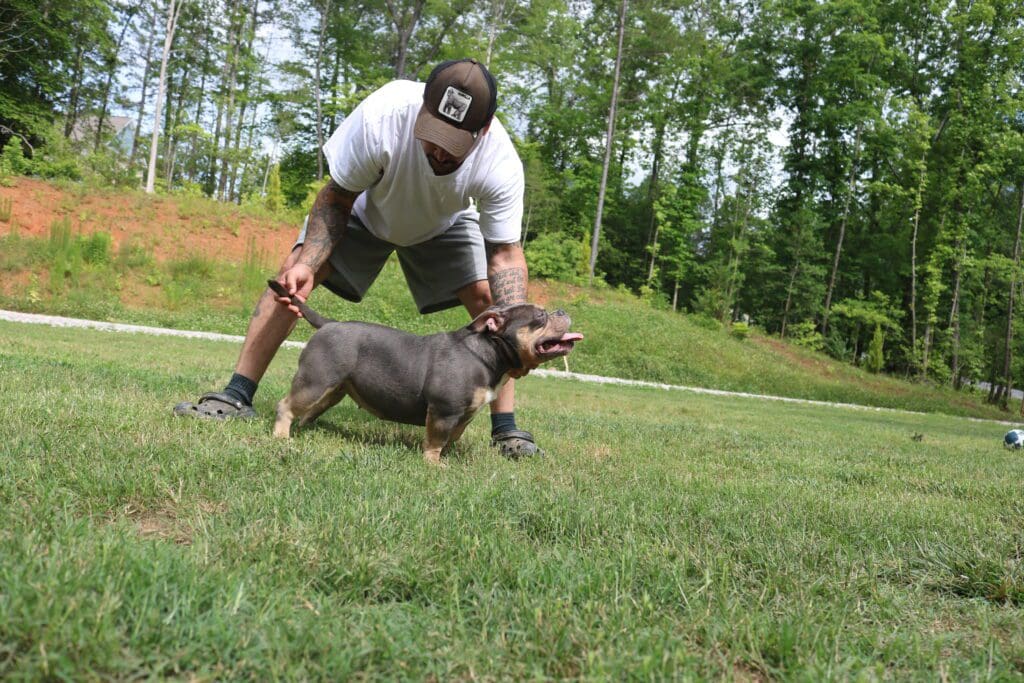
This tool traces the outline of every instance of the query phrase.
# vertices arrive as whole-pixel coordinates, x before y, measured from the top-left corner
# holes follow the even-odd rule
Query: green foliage
[[[564,233],[544,233],[526,244],[525,254],[530,273],[534,277],[554,279],[570,283],[581,284],[586,281],[587,266],[582,266],[589,260],[589,245],[580,240],[573,239]]]
[[[139,172],[128,163],[118,151],[104,147],[98,151],[90,153],[82,159],[81,164],[84,170],[82,176],[95,185],[111,187],[130,188],[137,186],[140,181]]]
[[[832,314],[852,322],[870,327],[885,327],[891,329],[899,329],[899,321],[903,313],[894,305],[884,293],[876,290],[872,292],[868,299],[852,298],[836,303],[832,308]]]
[[[192,253],[168,263],[168,270],[174,280],[178,282],[195,284],[211,278],[216,269],[215,263],[210,259],[199,254]]]
[[[32,165],[31,161],[24,156],[23,146],[21,140],[15,137],[11,137],[7,142],[0,154],[0,177],[8,175],[23,175],[27,174],[31,171]]]
[[[823,351],[825,347],[825,342],[824,338],[813,321],[804,321],[791,324],[787,329],[787,336],[790,341],[799,346],[818,352]]]
[[[716,332],[722,330],[722,322],[714,317],[702,312],[698,312],[687,316],[687,319],[695,325],[703,329]]]
[[[148,268],[154,264],[154,258],[151,252],[142,245],[135,241],[131,240],[123,240],[119,246],[116,261],[118,268],[123,270]]]
[[[59,295],[64,291],[66,280],[76,287],[83,260],[81,248],[81,242],[73,237],[69,218],[65,217],[61,220],[53,222],[50,227],[47,253],[50,263],[49,273],[50,277],[50,290],[52,294]]]
[[[747,339],[750,333],[750,327],[748,323],[740,321],[731,323],[730,334],[735,338],[741,340]]]
[[[96,232],[88,236],[80,238],[81,244],[81,251],[84,262],[90,264],[106,264],[111,262],[111,253],[112,239],[110,234],[105,232]]]
[[[872,338],[868,348],[867,357],[865,361],[865,366],[871,373],[877,373],[881,371],[885,364],[884,351],[884,334],[881,324],[876,324]]]
[[[284,197],[281,186],[280,165],[275,163],[271,167],[268,175],[265,202],[266,209],[274,213],[284,207]]]

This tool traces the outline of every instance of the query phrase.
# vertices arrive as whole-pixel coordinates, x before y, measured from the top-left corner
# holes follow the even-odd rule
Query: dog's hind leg
[[[331,407],[335,405],[345,397],[346,393],[340,386],[324,392],[302,389],[294,390],[277,404],[277,416],[274,428],[274,436],[285,438],[290,437],[290,428],[293,420],[298,419],[298,426],[302,427],[310,423]]]

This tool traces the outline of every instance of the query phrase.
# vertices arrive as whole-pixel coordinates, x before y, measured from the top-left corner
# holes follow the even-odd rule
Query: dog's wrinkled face
[[[583,334],[568,331],[572,320],[563,310],[551,312],[532,304],[517,304],[509,306],[490,308],[474,320],[471,326],[475,330],[503,336],[517,349],[523,369],[533,369],[545,362],[569,353],[576,342],[583,339]]]

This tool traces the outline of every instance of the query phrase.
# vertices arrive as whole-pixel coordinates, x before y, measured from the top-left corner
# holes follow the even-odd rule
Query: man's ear
[[[493,333],[501,332],[504,328],[508,319],[500,308],[490,307],[480,314],[470,323],[469,328],[478,333],[486,331]]]

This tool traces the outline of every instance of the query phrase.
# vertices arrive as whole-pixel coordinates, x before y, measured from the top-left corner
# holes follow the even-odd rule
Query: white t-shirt
[[[522,164],[506,131],[496,117],[489,129],[456,172],[443,176],[435,175],[413,130],[422,102],[424,84],[402,80],[389,83],[368,96],[341,124],[323,147],[332,179],[344,189],[362,192],[354,206],[354,212],[373,235],[401,247],[423,242],[447,230],[463,212],[478,216],[481,233],[487,242],[510,243],[520,240],[523,209],[524,178]]]

